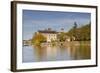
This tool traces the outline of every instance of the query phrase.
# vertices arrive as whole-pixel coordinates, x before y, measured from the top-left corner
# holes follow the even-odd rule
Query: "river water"
[[[22,51],[22,61],[25,62],[35,62],[50,61],[56,61],[71,60],[79,60],[90,59],[91,57],[91,49],[89,45],[80,45],[74,46],[70,45],[72,46],[46,46],[42,47],[40,46],[36,47],[32,46],[23,46]]]

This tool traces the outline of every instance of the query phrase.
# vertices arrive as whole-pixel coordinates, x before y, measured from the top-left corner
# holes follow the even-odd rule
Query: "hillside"
[[[82,26],[78,28],[72,28],[72,29],[68,31],[67,35],[69,35],[71,37],[75,37],[75,40],[79,40],[77,41],[82,40],[80,41],[90,40],[91,38],[91,24],[87,24],[87,25]]]

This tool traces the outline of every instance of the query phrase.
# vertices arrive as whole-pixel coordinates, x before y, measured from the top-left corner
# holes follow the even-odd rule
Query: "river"
[[[25,62],[35,62],[50,61],[56,61],[71,60],[79,60],[90,59],[91,57],[91,49],[90,45],[74,45],[60,46],[43,46],[45,47],[37,46],[39,47],[34,46],[30,45],[32,46],[23,46],[22,51],[22,61]]]

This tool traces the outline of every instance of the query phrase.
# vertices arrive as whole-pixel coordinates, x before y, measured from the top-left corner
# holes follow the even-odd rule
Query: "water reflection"
[[[75,60],[90,59],[91,57],[91,52],[90,45],[72,45],[58,46],[36,46],[32,45],[34,46],[29,47],[31,46],[24,46],[23,49],[23,62],[32,62],[47,61],[52,61],[67,60]]]

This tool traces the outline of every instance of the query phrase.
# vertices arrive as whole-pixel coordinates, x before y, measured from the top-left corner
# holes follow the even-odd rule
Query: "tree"
[[[76,29],[77,27],[77,23],[75,21],[74,24],[73,29]]]
[[[74,25],[71,30],[69,30],[68,34],[71,38],[71,40],[75,40],[78,34],[77,33],[77,26],[78,26],[76,22],[74,22],[74,24],[72,25]]]
[[[71,37],[73,37],[74,35],[75,39],[75,40],[80,41],[91,40],[91,23],[85,24],[85,25],[78,28],[77,27],[76,23],[74,23],[74,27],[70,30],[69,29],[68,35]]]
[[[46,37],[45,37],[40,33],[35,33],[32,38],[32,43],[35,45],[40,45],[41,43],[46,41]]]
[[[77,34],[76,30],[77,28],[77,24],[78,23],[74,22],[73,31],[73,36],[76,37],[77,35],[75,34]]]
[[[66,34],[63,32],[61,32],[58,36],[58,38],[60,42],[64,42],[66,39]]]

